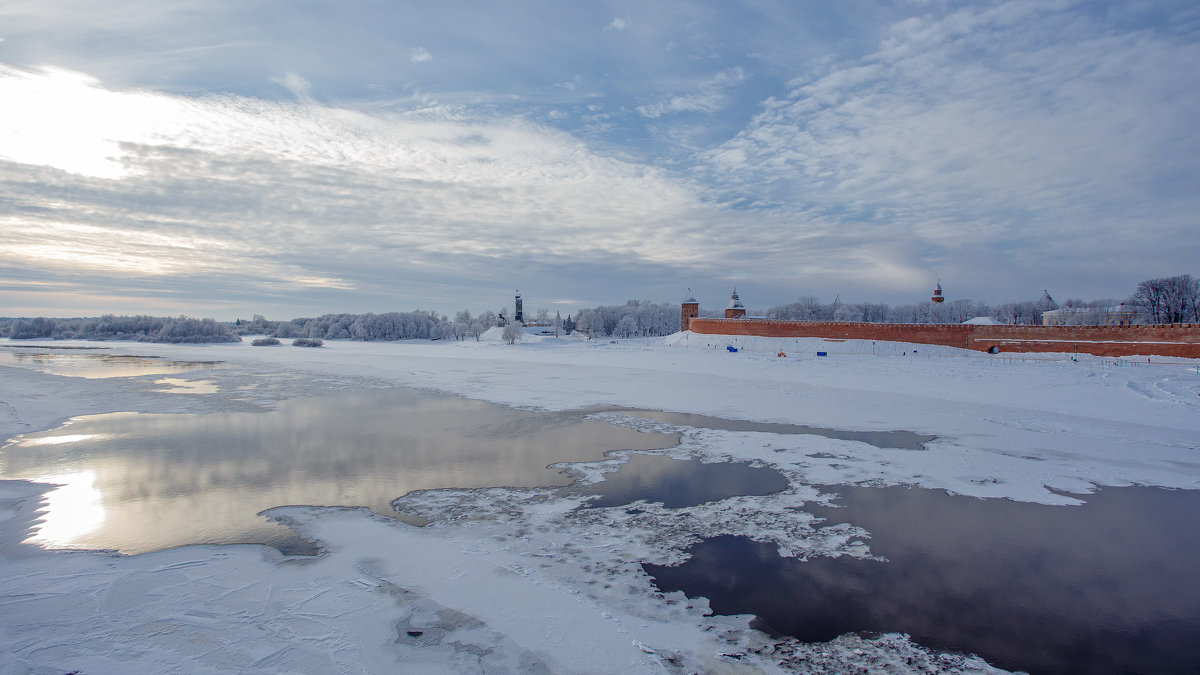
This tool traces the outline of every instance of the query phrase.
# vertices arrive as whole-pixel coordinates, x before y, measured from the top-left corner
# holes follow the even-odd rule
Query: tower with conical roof
[[[690,319],[698,316],[699,306],[698,300],[694,296],[690,287],[687,294],[683,300],[681,306],[681,317],[680,332],[689,330]]]
[[[940,285],[940,278],[935,285],[932,297],[930,298],[931,302],[936,303],[943,303],[945,298],[943,296],[943,291]]]
[[[729,304],[725,311],[725,318],[743,318],[746,314],[746,310],[741,302],[735,287],[731,295],[731,299]]]

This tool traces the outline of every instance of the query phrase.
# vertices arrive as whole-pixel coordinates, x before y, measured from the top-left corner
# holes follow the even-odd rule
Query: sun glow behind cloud
[[[73,173],[97,177],[116,178],[130,174],[120,161],[119,141],[144,141],[153,129],[173,120],[182,121],[168,98],[140,92],[117,93],[102,88],[97,80],[87,75],[55,68],[46,68],[38,72],[26,72],[0,65],[0,97],[5,103],[0,109],[0,156],[22,163],[52,166]]]
[[[338,290],[358,289],[354,274],[403,266],[411,271],[432,257],[510,260],[550,255],[572,257],[620,255],[631,261],[668,263],[680,248],[667,242],[682,217],[699,210],[696,196],[655,169],[595,155],[568,135],[516,119],[472,122],[415,114],[371,114],[318,104],[309,99],[284,103],[228,96],[191,98],[136,91],[112,91],[87,76],[58,70],[27,72],[8,68],[0,71],[0,95],[15,103],[0,110],[0,127],[11,130],[0,146],[0,155],[14,162],[7,171],[35,174],[23,184],[45,181],[18,214],[0,214],[0,224],[10,236],[0,262],[16,267],[83,269],[134,276],[238,275],[252,269],[261,281]],[[65,173],[34,170],[42,165]]]
[[[186,265],[190,270],[196,261],[186,262],[188,253],[197,249],[196,243],[164,234],[57,222],[39,223],[0,217],[0,223],[8,239],[4,251],[0,253],[0,261],[33,261],[46,266],[73,269],[89,269],[115,272],[135,276],[152,276],[181,271]]]

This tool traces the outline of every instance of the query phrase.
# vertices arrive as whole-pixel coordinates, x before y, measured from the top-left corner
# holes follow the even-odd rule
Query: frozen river
[[[1103,662],[1164,671],[1154,654],[1175,654],[1172,636],[1192,634],[1198,614],[1192,595],[1170,590],[1195,586],[1200,378],[1191,363],[1142,364],[1046,357],[1028,361],[922,350],[922,358],[880,357],[839,342],[825,359],[804,358],[805,347],[741,341],[738,354],[676,338],[615,344],[547,339],[510,347],[499,343],[331,344],[322,349],[112,344],[87,377],[69,371],[90,358],[11,357],[0,363],[0,432],[15,439],[3,450],[0,486],[0,669],[99,672],[223,671],[247,665],[265,672],[392,672],[400,666],[446,672],[630,672],[827,670],[997,672],[995,667],[1086,671]],[[321,552],[316,558],[290,559],[260,546],[210,546],[197,542],[264,542],[286,552]],[[137,556],[48,550],[111,547]]]

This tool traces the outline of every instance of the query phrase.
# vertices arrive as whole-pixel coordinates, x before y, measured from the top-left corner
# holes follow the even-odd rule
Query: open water
[[[886,560],[817,557],[806,561],[780,557],[774,546],[732,536],[714,537],[691,548],[691,559],[677,567],[644,565],[660,589],[707,597],[717,614],[755,614],[760,628],[806,641],[825,641],[847,632],[902,632],[928,647],[978,654],[999,667],[1036,673],[1200,673],[1200,492],[1137,487],[1109,488],[1079,497],[1087,502],[1080,506],[1051,506],[948,495],[944,491],[913,488],[835,487],[842,508],[805,507],[831,525],[847,522],[868,530],[871,553]]]
[[[256,514],[282,505],[363,506],[394,517],[391,501],[413,490],[499,486],[525,487],[564,485],[570,480],[548,464],[602,460],[606,451],[665,449],[679,442],[675,434],[643,433],[586,418],[580,413],[547,413],[516,410],[482,402],[409,390],[384,390],[285,401],[267,413],[157,414],[122,413],[79,417],[52,431],[22,435],[0,450],[0,477],[59,484],[48,496],[42,523],[31,534],[31,542],[54,548],[100,548],[135,553],[195,543],[265,543],[288,553],[312,553],[314,548],[289,529]]]

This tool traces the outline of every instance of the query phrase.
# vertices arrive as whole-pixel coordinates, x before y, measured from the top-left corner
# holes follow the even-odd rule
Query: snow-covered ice
[[[747,461],[779,470],[791,483],[784,492],[673,509],[642,502],[635,508],[575,509],[585,498],[550,489],[432,490],[399,496],[398,507],[430,521],[420,529],[359,509],[282,505],[266,514],[321,542],[324,552],[315,558],[286,558],[265,546],[192,546],[131,556],[85,551],[45,551],[19,543],[31,532],[44,485],[0,480],[0,672],[393,672],[401,668],[435,672],[727,672],[864,668],[873,671],[993,672],[978,658],[931,652],[897,634],[868,639],[852,635],[818,645],[770,638],[748,627],[748,617],[706,617],[706,602],[657,592],[639,563],[679,563],[688,545],[717,534],[736,534],[775,544],[784,556],[870,555],[868,534],[849,526],[816,528],[798,504],[824,499],[816,485],[842,484],[913,485],[978,496],[1069,506],[1099,486],[1140,485],[1200,489],[1200,362],[1175,359],[1108,359],[1062,355],[993,356],[925,345],[712,336],[684,333],[662,339],[594,341],[533,335],[511,347],[492,334],[477,342],[329,343],[320,349],[121,343],[55,343],[49,346],[103,346],[107,354],[152,356],[195,364],[164,381],[162,374],[100,378],[44,373],[25,360],[0,362],[0,438],[49,429],[74,416],[110,412],[209,412],[266,410],[281,400],[333,392],[402,386],[432,389],[521,408],[555,410],[616,406],[855,430],[905,430],[937,437],[921,450],[885,448],[819,436],[676,427],[611,411],[596,416],[635,429],[680,431],[681,443],[667,453],[703,461]],[[626,456],[619,452],[606,461],[567,467],[583,481],[599,481]],[[29,343],[12,341],[0,347],[28,351]]]

